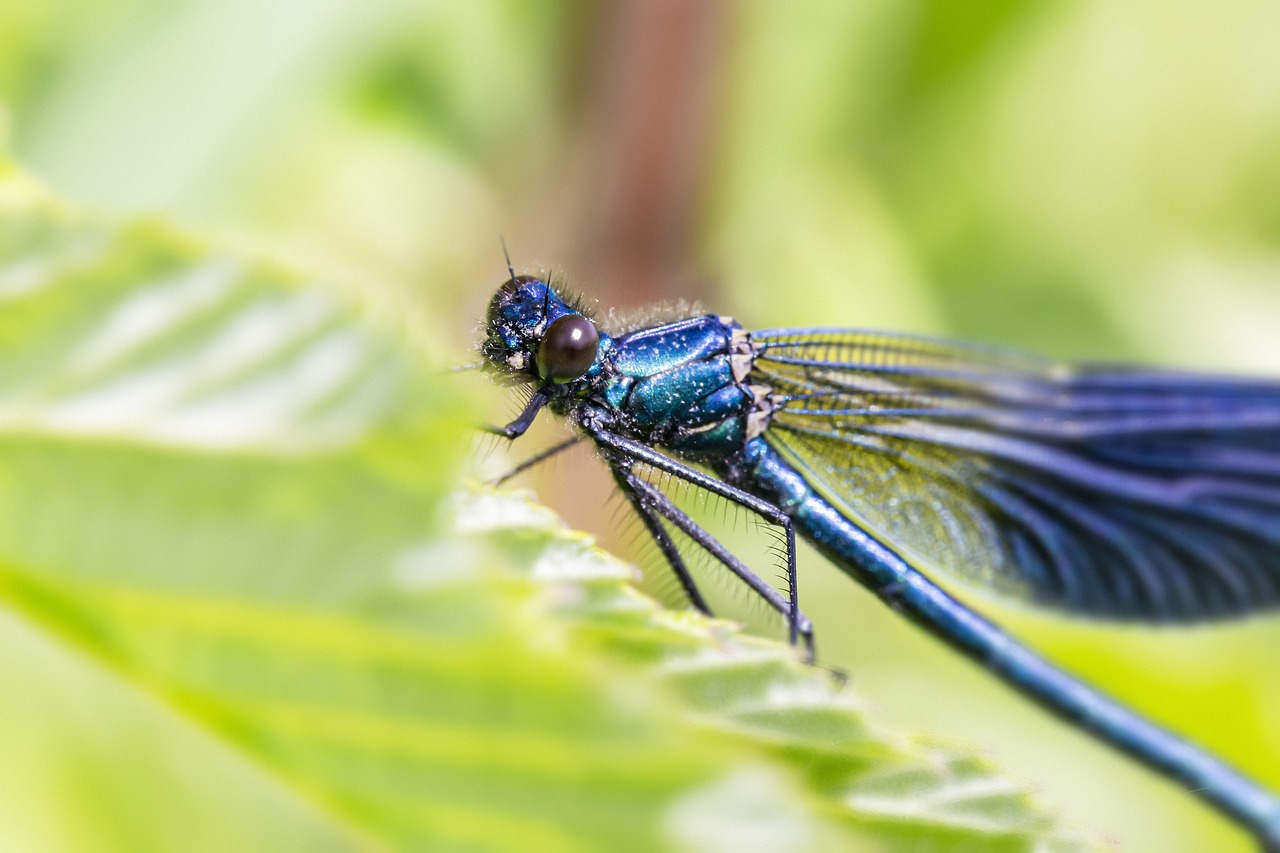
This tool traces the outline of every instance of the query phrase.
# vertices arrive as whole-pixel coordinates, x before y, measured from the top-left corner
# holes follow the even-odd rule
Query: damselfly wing
[[[1153,621],[1204,620],[1274,607],[1280,602],[1280,383],[1115,367],[1068,367],[1007,351],[906,336],[835,330],[771,330],[750,335],[758,348],[750,381],[770,387],[778,408],[764,437],[857,522],[926,571],[940,570],[1037,604],[1096,616]]]

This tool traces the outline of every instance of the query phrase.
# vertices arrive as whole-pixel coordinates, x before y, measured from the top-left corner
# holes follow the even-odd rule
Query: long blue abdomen
[[[1280,799],[1215,757],[1137,715],[1044,660],[963,605],[824,500],[794,468],[761,437],[750,441],[739,457],[719,467],[721,475],[735,485],[781,507],[792,518],[797,530],[826,556],[896,610],[969,657],[1042,706],[1185,785],[1190,790],[1256,829],[1269,844],[1280,845]]]

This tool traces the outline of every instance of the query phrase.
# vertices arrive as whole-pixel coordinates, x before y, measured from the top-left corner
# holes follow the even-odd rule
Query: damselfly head
[[[518,382],[568,383],[580,378],[591,369],[597,358],[600,338],[597,328],[590,319],[564,301],[548,283],[532,276],[514,276],[499,287],[489,305],[486,321],[486,338],[482,346],[482,353],[488,365],[501,375]]]

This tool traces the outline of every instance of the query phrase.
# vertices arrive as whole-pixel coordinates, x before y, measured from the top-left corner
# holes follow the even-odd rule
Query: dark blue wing
[[[830,499],[922,569],[942,569],[1041,605],[1107,617],[1164,621],[1209,619],[1280,605],[1280,382],[1113,367],[1065,367],[1016,353],[926,339],[839,330],[771,330],[751,335],[762,346],[749,381],[772,388],[782,404],[765,435]]]

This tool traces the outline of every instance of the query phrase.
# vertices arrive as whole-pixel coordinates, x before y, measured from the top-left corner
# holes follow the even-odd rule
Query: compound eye
[[[580,315],[567,314],[553,321],[545,331],[538,349],[536,362],[539,375],[545,380],[555,383],[564,383],[579,378],[589,369],[596,357],[599,340],[598,331],[588,319]]]

